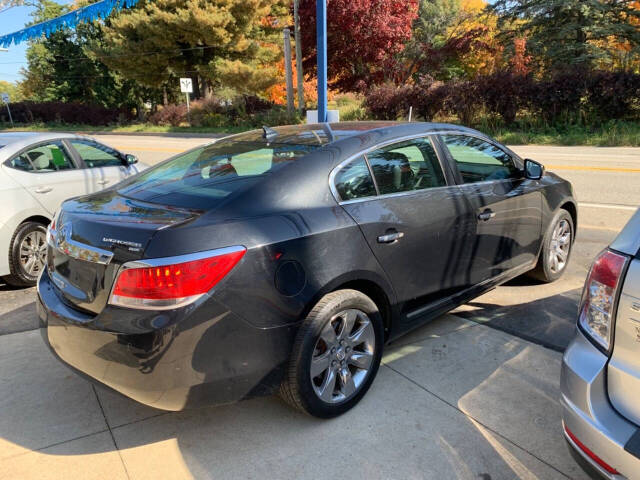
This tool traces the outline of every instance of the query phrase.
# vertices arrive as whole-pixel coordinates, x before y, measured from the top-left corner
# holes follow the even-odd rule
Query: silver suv
[[[613,243],[595,259],[586,281],[580,305],[577,334],[565,353],[562,366],[561,381],[564,433],[571,450],[590,475],[613,479],[640,479],[640,210],[638,210]]]

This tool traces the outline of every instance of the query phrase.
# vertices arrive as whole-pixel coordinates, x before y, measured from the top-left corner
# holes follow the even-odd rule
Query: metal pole
[[[185,93],[186,97],[187,112],[187,116],[188,122],[190,125],[190,108],[189,93],[187,92]]]
[[[294,92],[292,74],[292,63],[291,40],[291,33],[289,28],[284,28],[284,46],[285,66],[286,86],[287,108],[287,112],[290,117],[292,117],[295,109],[294,100]]]
[[[297,82],[298,108],[300,115],[303,115],[305,107],[304,92],[304,77],[302,61],[303,61],[302,52],[302,45],[300,28],[299,9],[299,0],[294,0],[294,26],[295,48],[295,54],[297,77]]]
[[[7,108],[10,120],[12,127],[14,127],[14,123],[12,117],[9,105],[9,103],[6,103]]]
[[[317,0],[317,61],[318,93],[318,122],[323,123],[327,121],[327,51],[327,0]]]

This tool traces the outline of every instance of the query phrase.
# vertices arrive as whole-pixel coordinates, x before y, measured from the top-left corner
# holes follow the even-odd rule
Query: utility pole
[[[284,48],[285,64],[286,86],[287,108],[287,112],[290,117],[292,117],[295,111],[293,86],[292,71],[292,63],[291,40],[291,33],[289,28],[284,28]]]
[[[327,110],[328,106],[327,101],[327,0],[317,0],[316,10],[317,8],[317,67],[318,89],[318,122],[323,123],[327,122]]]
[[[295,48],[295,54],[297,77],[298,108],[300,115],[303,115],[305,109],[304,90],[304,77],[302,61],[303,60],[302,53],[302,46],[300,29],[299,6],[299,0],[294,0],[294,26]]]

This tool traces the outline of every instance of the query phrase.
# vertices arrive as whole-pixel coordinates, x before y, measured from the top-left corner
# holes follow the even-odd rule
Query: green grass
[[[640,121],[612,121],[599,126],[569,125],[548,126],[534,120],[520,120],[515,126],[507,127],[495,121],[482,119],[472,126],[494,137],[503,143],[513,145],[529,144],[579,146],[629,146],[640,147]],[[17,125],[14,129],[6,124],[0,124],[0,131],[54,131],[92,133],[101,132],[124,133],[209,133],[214,134],[242,132],[254,128],[249,126],[215,127],[185,127],[156,126],[148,124],[136,124],[117,126],[99,126],[59,124],[33,124]],[[354,102],[346,102],[343,106],[336,105],[341,111],[341,119],[346,120],[366,120],[366,113]],[[455,119],[443,118],[437,120],[455,122]]]
[[[102,132],[125,133],[236,133],[248,130],[250,128],[236,127],[192,127],[182,126],[178,127],[153,125],[145,123],[126,125],[100,126],[95,126],[79,124],[50,124],[36,123],[34,124],[18,124],[13,128],[8,124],[0,124],[0,131],[6,132],[17,131],[44,131],[67,132],[92,133]]]
[[[485,125],[477,125],[476,128],[484,131],[503,143],[513,145],[529,144],[550,145],[581,146],[621,146],[640,147],[640,122],[617,121],[598,126],[581,126],[577,125],[561,126],[552,126],[508,127],[500,126],[492,128]]]

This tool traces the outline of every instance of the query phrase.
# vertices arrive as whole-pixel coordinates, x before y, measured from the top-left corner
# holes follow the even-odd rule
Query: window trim
[[[383,141],[354,155],[339,163],[329,174],[329,188],[334,198],[339,205],[345,205],[378,199],[420,194],[428,191],[432,191],[444,188],[449,188],[452,186],[451,179],[457,182],[457,178],[449,178],[447,166],[449,162],[443,162],[439,139],[437,137],[440,131],[425,132]],[[384,194],[379,194],[379,189],[368,159],[368,154],[383,147],[413,140],[420,138],[428,138],[435,152],[446,183],[446,185],[438,187]],[[364,157],[366,163],[374,183],[376,190],[376,195],[347,200],[342,200],[335,186],[335,178],[338,172],[352,162],[360,158]]]
[[[45,174],[60,173],[66,171],[71,171],[80,169],[77,161],[74,155],[70,150],[63,138],[59,138],[57,139],[51,139],[35,143],[23,148],[14,154],[9,158],[3,162],[3,165],[12,170],[25,173],[32,174],[47,175]],[[66,170],[60,170],[45,172],[34,169],[30,171],[28,171],[17,169],[11,165],[12,160],[33,149],[50,144],[54,144],[56,143],[60,143],[64,152],[66,153],[73,168]],[[34,168],[32,160],[28,159],[32,166]]]
[[[472,185],[478,185],[524,179],[524,177],[517,178],[495,179],[469,183],[465,183],[456,161],[442,137],[447,135],[458,136],[465,136],[477,139],[492,145],[509,157],[513,165],[517,171],[523,173],[524,169],[519,163],[520,158],[513,152],[506,147],[499,144],[491,139],[465,132],[447,131],[437,132],[437,137],[443,151],[454,174],[456,182],[459,186]]]

